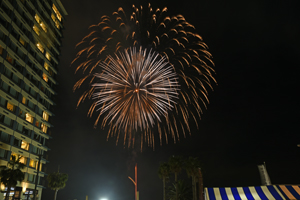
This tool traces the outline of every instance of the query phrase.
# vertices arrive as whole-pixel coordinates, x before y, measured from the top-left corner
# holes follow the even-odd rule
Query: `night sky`
[[[145,148],[141,154],[139,148],[129,149],[120,144],[116,147],[114,137],[106,142],[106,131],[99,128],[93,129],[94,118],[87,118],[88,104],[83,104],[76,109],[76,105],[80,92],[72,92],[72,87],[81,74],[74,75],[75,67],[70,65],[77,52],[75,46],[89,32],[88,27],[99,22],[102,15],[110,15],[120,7],[130,10],[132,4],[146,6],[149,1],[139,0],[111,0],[107,1],[93,0],[76,1],[61,0],[69,14],[66,18],[60,58],[56,105],[54,111],[52,138],[49,142],[49,159],[50,163],[46,165],[48,173],[55,171],[60,165],[60,172],[68,173],[69,179],[66,188],[58,192],[58,200],[84,200],[87,194],[90,200],[98,200],[103,197],[113,200],[134,200],[134,186],[127,176],[134,177],[134,164],[138,163],[138,188],[141,200],[163,199],[162,182],[157,175],[159,164],[168,160],[171,155],[194,156],[201,160],[205,187],[244,186],[260,186],[260,178],[257,165],[265,162],[272,184],[300,184],[300,149],[296,144],[300,144],[299,129],[299,97],[300,29],[300,15],[296,1],[278,1],[200,0],[167,1],[157,0],[150,1],[153,8],[168,7],[168,15],[182,14],[196,28],[196,32],[202,36],[213,56],[218,84],[214,86],[214,91],[209,93],[210,104],[203,114],[198,129],[193,128],[193,133],[175,144],[171,143],[161,146],[157,143],[154,151],[150,148]],[[43,192],[43,200],[53,199],[54,192],[47,188]]]

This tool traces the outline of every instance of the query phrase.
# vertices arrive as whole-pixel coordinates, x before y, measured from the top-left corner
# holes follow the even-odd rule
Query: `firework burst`
[[[137,133],[141,136],[141,143],[146,140],[150,146],[154,146],[154,133],[158,133],[161,144],[163,135],[168,143],[167,134],[171,135],[175,143],[181,133],[185,138],[186,132],[191,133],[190,123],[195,123],[197,127],[202,113],[202,108],[206,108],[209,101],[207,88],[212,89],[212,83],[215,83],[212,57],[208,50],[207,45],[203,42],[202,37],[195,33],[195,27],[186,21],[182,15],[167,16],[167,8],[153,10],[150,4],[147,8],[132,6],[132,14],[127,16],[121,7],[110,16],[102,16],[100,23],[90,27],[90,32],[77,46],[82,47],[73,62],[79,62],[76,72],[81,69],[85,75],[74,86],[74,90],[78,89],[83,83],[89,81],[91,87],[85,91],[79,100],[78,105],[87,98],[93,98],[94,102],[89,111],[90,116],[97,110],[98,116],[95,125],[101,120],[103,126],[110,124],[109,136],[124,136],[124,143],[128,140],[128,146],[134,145],[131,141],[135,140]],[[149,65],[140,63],[153,63]]]

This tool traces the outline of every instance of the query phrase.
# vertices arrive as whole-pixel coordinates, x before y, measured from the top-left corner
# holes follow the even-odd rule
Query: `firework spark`
[[[125,51],[125,53],[120,53],[114,57],[108,55],[108,61],[100,63],[101,73],[96,73],[95,76],[99,82],[92,85],[95,91],[92,93],[92,97],[95,101],[93,107],[98,107],[97,112],[101,115],[105,115],[102,125],[105,126],[106,122],[127,133],[131,133],[135,131],[143,131],[154,126],[157,120],[160,122],[162,117],[166,115],[168,110],[173,108],[172,104],[177,103],[174,101],[178,96],[178,85],[177,78],[172,66],[157,54],[150,51],[140,49],[138,52],[135,48]]]
[[[215,83],[212,57],[207,46],[203,41],[201,36],[195,33],[195,27],[186,21],[182,14],[170,17],[167,14],[167,8],[153,10],[150,4],[147,8],[132,6],[132,14],[128,17],[121,7],[110,16],[102,16],[100,23],[90,27],[91,31],[77,46],[82,47],[73,62],[80,62],[75,72],[82,70],[85,75],[74,86],[74,90],[78,89],[85,81],[90,80],[91,86],[89,90],[85,91],[79,100],[78,105],[87,98],[92,98],[96,101],[92,105],[89,112],[90,116],[95,110],[99,113],[95,125],[99,122],[101,116],[105,115],[101,125],[111,124],[108,136],[117,135],[118,139],[121,134],[124,138],[124,143],[128,139],[128,146],[135,140],[135,134],[140,131],[141,140],[148,142],[149,146],[154,146],[154,133],[159,132],[160,143],[164,134],[168,144],[167,134],[171,134],[174,141],[179,140],[180,133],[186,136],[186,132],[191,133],[190,122],[197,125],[202,113],[202,107],[206,108],[208,103],[208,88],[212,88],[212,83]],[[161,67],[157,72],[157,78],[149,74],[154,73],[154,66]],[[141,60],[154,63],[146,66],[138,64]],[[153,84],[148,84],[157,79],[162,80]],[[133,47],[140,49],[137,53]],[[152,53],[145,49],[153,49]],[[142,77],[149,77],[142,81]],[[94,83],[100,80],[101,83]]]

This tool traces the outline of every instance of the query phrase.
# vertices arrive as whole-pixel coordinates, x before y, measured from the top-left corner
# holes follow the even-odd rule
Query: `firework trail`
[[[90,116],[97,110],[98,116],[95,125],[101,120],[102,127],[109,125],[109,132],[107,137],[116,136],[118,141],[121,135],[124,139],[124,145],[127,141],[128,146],[133,146],[136,138],[140,138],[141,146],[145,140],[149,146],[154,146],[154,133],[158,133],[161,145],[163,134],[168,144],[168,134],[170,134],[175,143],[181,133],[186,137],[186,132],[191,133],[190,123],[195,123],[198,129],[198,121],[201,117],[202,111],[209,104],[207,87],[212,90],[212,83],[216,83],[214,73],[212,57],[207,46],[199,35],[194,33],[195,27],[186,21],[182,14],[170,17],[167,14],[167,8],[153,10],[150,5],[146,8],[132,6],[132,14],[127,16],[121,7],[110,16],[103,15],[99,24],[90,26],[90,33],[77,44],[81,49],[72,63],[79,63],[76,72],[82,70],[84,75],[74,86],[74,91],[86,82],[90,83],[90,88],[84,92],[79,100],[78,105],[87,98],[92,98],[94,102],[89,111]]]

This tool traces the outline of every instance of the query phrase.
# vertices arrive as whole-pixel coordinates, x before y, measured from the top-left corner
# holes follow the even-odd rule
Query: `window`
[[[9,127],[13,126],[12,125],[13,120],[12,120],[8,117],[4,115],[1,115],[0,113],[0,122],[2,122]]]
[[[43,75],[43,80],[46,82],[48,82],[48,77],[44,72],[43,74],[42,77]]]
[[[27,113],[25,115],[25,120],[31,123],[33,123],[33,116],[31,114]]]
[[[4,73],[10,80],[12,76],[12,74],[11,70],[7,69],[9,68],[4,68]]]
[[[48,127],[43,123],[41,123],[41,130],[45,133],[47,133],[47,129]]]
[[[22,103],[25,105],[27,105],[28,100],[23,96],[22,99]]]
[[[15,137],[13,144],[13,145],[17,147],[21,147],[21,140],[20,140],[16,138]]]
[[[29,129],[28,129],[22,125],[18,123],[17,124],[17,131],[29,137],[30,137],[31,134],[29,133],[31,133]]]
[[[47,51],[45,55],[48,60],[51,61],[51,57],[49,53]]]
[[[19,117],[23,119],[25,119],[25,112],[23,110],[19,109]]]
[[[0,148],[0,158],[2,158],[7,159],[8,151]]]
[[[9,91],[9,85],[7,84],[3,81],[2,80],[1,87],[4,91],[8,93]]]
[[[44,68],[48,71],[49,70],[49,66],[45,61],[44,66]]]
[[[36,14],[35,17],[36,22],[38,23],[45,32],[47,32],[47,30],[46,26],[39,16]]]
[[[31,88],[29,93],[34,97],[36,97],[37,94],[35,90]]]
[[[9,102],[7,102],[7,109],[13,112],[14,112],[15,106]]]
[[[53,11],[55,12],[56,16],[59,20],[60,22],[62,19],[62,17],[60,13],[54,4],[52,6]]]
[[[9,94],[14,97],[17,97],[17,93],[18,94],[16,90],[14,88],[10,87]]]
[[[2,131],[0,131],[0,141],[6,143],[10,143],[10,135]]]
[[[44,53],[44,48],[41,44],[41,43],[38,42],[36,45],[39,50],[43,53]]]
[[[25,141],[22,141],[21,144],[21,148],[27,151],[29,150],[29,143]]]
[[[22,156],[20,159],[20,162],[26,165],[27,163],[27,158]]]
[[[34,24],[33,29],[37,35],[40,35],[40,31],[36,25],[35,26]]]
[[[34,136],[34,140],[39,141],[40,141],[40,137],[42,137],[40,135],[35,133]],[[34,147],[34,146],[33,145],[33,147]]]
[[[29,166],[35,168],[37,167],[37,161],[31,159],[29,163]]]
[[[38,127],[39,127],[40,123],[40,122],[36,120],[35,122],[35,126]]]
[[[32,153],[38,155],[43,155],[43,151],[35,146],[33,144],[32,147]]]
[[[9,63],[13,64],[14,62],[14,60],[8,53],[6,59]]]
[[[27,163],[27,157],[20,156],[19,154],[13,153],[12,152],[10,160],[12,160],[12,156],[15,156],[16,158],[20,158],[20,162],[26,165]]]
[[[5,107],[6,103],[6,99],[5,99],[0,96],[0,105],[3,107]]]
[[[55,25],[59,30],[60,28],[59,21],[58,21],[53,13],[52,12],[51,17],[52,19],[55,24]]]
[[[46,121],[48,121],[49,117],[49,114],[44,111],[43,112],[43,119]]]
[[[35,177],[36,176],[32,174],[28,174],[28,178],[27,181],[30,182],[34,182]]]
[[[21,37],[20,36],[19,41],[23,46],[26,46],[26,44],[25,40]]]
[[[30,101],[29,100],[27,106],[33,110],[34,110],[35,104],[34,104]]]

